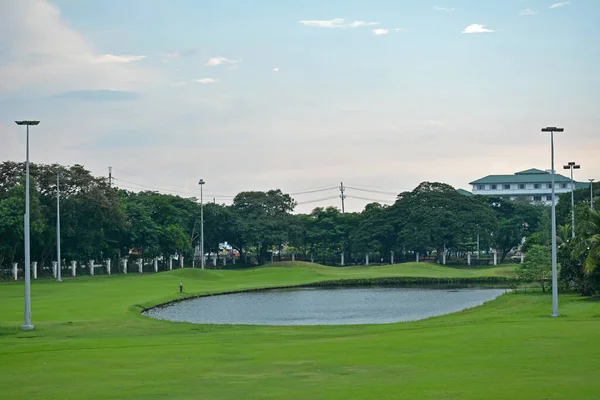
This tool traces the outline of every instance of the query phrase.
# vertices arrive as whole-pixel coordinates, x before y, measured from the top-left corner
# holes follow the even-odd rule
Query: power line
[[[347,197],[350,198],[362,200],[368,201],[372,201],[380,203],[386,203],[390,204],[394,202],[392,201],[385,200],[366,198],[360,197],[348,195]]]
[[[336,190],[337,188],[337,186],[332,186],[334,187],[329,187],[325,188],[308,190],[299,192],[289,193],[289,195],[293,195],[291,196],[298,195],[307,194],[321,192],[325,191]]]
[[[188,195],[192,195],[192,193],[190,192],[185,192],[176,190],[160,188],[158,187],[141,184],[118,178],[114,177],[112,177],[113,180],[127,183],[131,185],[139,186],[139,187],[152,189],[162,191],[185,194]],[[195,192],[193,195],[197,195]]]
[[[349,189],[366,192],[373,193],[383,194],[396,196],[399,194],[397,193],[384,191],[376,190],[365,189],[354,187],[346,186],[347,189]]]
[[[335,196],[331,196],[317,199],[300,202],[297,203],[297,205],[302,205],[314,203],[324,201],[336,199],[339,197],[336,194]]]

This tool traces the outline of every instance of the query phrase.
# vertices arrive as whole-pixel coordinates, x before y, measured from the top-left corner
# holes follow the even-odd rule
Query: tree
[[[294,210],[296,203],[288,194],[283,194],[280,189],[266,192],[255,191],[251,192],[242,192],[235,196],[231,209],[235,214],[234,218],[238,226],[232,239],[236,248],[243,248],[247,245],[254,246],[258,249],[259,262],[264,262],[264,258],[268,251],[274,247],[280,248],[287,240],[287,228],[291,220],[290,213]]]
[[[494,212],[491,208],[475,198],[464,196],[447,184],[423,182],[413,191],[400,194],[397,201],[390,209],[391,215],[397,226],[399,246],[416,251],[436,250],[439,259],[444,249],[459,249],[464,242],[472,241],[473,235],[477,232],[488,233],[493,232],[497,222]]]
[[[575,257],[586,257],[583,266],[585,275],[591,275],[600,263],[600,212],[597,211],[588,207],[585,218],[581,220],[578,234],[575,239],[575,244],[573,253]]]
[[[537,245],[533,245],[530,250],[526,253],[524,261],[515,271],[519,279],[528,282],[538,282],[545,293],[545,290],[547,281],[551,279],[552,275],[551,264],[551,254],[549,250],[546,246]]]

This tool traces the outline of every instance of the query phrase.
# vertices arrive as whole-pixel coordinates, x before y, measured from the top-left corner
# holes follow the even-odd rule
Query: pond
[[[341,288],[337,289],[292,289],[263,291],[203,297],[179,302],[149,310],[143,313],[152,318],[180,322],[188,322],[202,324],[289,325],[338,325],[361,324],[380,324],[419,320],[456,312],[481,305],[507,292],[507,289],[451,289],[369,288]]]

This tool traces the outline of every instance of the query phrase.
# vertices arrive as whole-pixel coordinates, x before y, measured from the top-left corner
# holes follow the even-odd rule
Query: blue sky
[[[410,190],[423,180],[442,181],[462,188],[483,175],[509,173],[533,167],[549,169],[549,140],[539,129],[547,125],[565,126],[566,133],[557,139],[557,164],[573,161],[580,163],[579,180],[600,176],[600,115],[597,111],[600,103],[600,2],[589,0],[565,2],[540,0],[356,1],[283,1],[103,0],[0,0],[0,159],[23,159],[23,134],[12,121],[25,117],[43,120],[32,135],[32,160],[41,162],[82,163],[96,174],[106,175],[109,164],[124,187],[154,186],[187,195],[196,193],[200,176],[207,180],[206,191],[223,201],[240,190],[279,188],[292,192],[345,184],[392,192]],[[348,209],[360,210],[367,201],[349,198]],[[301,202],[336,194],[322,192],[297,198]],[[299,206],[301,212],[319,205],[338,205],[336,200]],[[391,201],[393,196],[370,193],[367,197]]]

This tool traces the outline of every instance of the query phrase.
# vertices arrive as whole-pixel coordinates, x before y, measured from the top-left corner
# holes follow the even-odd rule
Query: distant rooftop
[[[552,175],[547,171],[536,169],[529,169],[527,170],[521,171],[511,175],[489,175],[469,183],[472,184],[487,184],[532,183],[551,183],[552,179]],[[559,174],[555,174],[555,182],[559,183],[570,182],[571,179]]]

